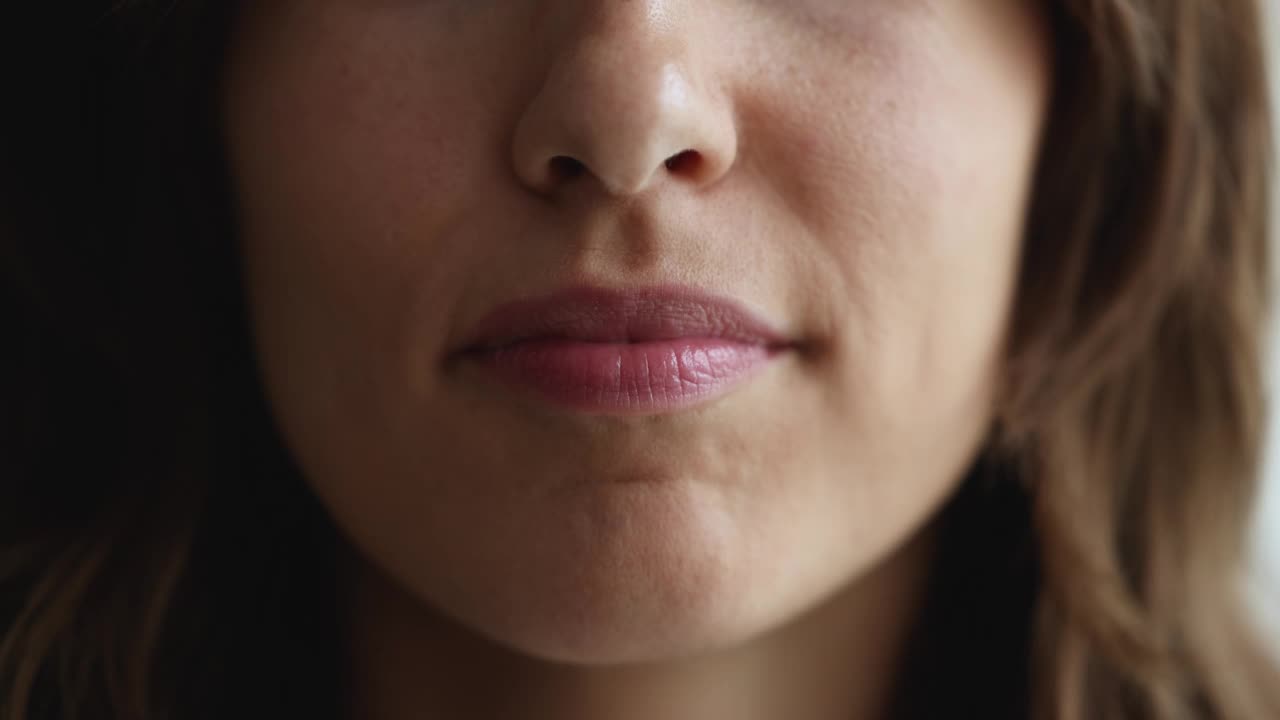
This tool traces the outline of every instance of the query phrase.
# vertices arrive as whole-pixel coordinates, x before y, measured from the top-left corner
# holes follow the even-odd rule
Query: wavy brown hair
[[[0,360],[0,720],[63,718],[335,717],[342,679],[335,558],[342,546],[278,439],[259,386],[243,305],[229,185],[221,149],[217,90],[236,3],[210,0],[87,0],[81,3],[28,3],[0,27],[7,109],[0,116],[0,325],[8,336]],[[1280,674],[1252,633],[1239,588],[1264,424],[1263,331],[1269,299],[1267,205],[1271,150],[1259,4],[1254,0],[1045,0],[1055,29],[1056,88],[1028,225],[1005,391],[990,442],[946,514],[947,540],[935,574],[935,608],[922,621],[916,656],[904,672],[902,715],[1069,719],[1280,718]]]

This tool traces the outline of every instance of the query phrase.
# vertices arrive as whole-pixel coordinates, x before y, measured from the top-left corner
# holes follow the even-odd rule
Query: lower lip
[[[549,402],[574,411],[596,414],[635,415],[666,413],[700,406],[747,382],[770,362],[778,351],[767,346],[708,338],[684,338],[636,343],[598,343],[564,340],[529,341],[473,355],[481,367],[507,382],[533,390]]]

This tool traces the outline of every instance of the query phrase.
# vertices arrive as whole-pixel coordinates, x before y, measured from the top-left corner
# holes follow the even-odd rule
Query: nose
[[[557,32],[550,46],[558,48],[540,87],[521,114],[512,143],[514,169],[521,182],[539,194],[553,195],[568,185],[595,180],[611,197],[638,195],[657,182],[670,181],[701,188],[715,183],[733,165],[737,149],[737,133],[730,103],[717,86],[704,46],[695,46],[699,34],[689,24],[696,1],[662,0],[595,0],[566,4],[580,9]]]

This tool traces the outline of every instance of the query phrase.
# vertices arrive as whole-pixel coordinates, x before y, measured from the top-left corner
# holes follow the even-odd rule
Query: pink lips
[[[692,407],[722,395],[752,377],[788,346],[781,334],[735,302],[685,288],[659,288],[625,292],[580,287],[530,301],[521,301],[499,307],[479,324],[462,356],[505,382],[530,389],[555,405],[592,414],[631,415],[665,413]]]

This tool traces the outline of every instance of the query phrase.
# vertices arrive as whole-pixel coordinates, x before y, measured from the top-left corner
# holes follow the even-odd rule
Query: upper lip
[[[526,341],[559,339],[603,343],[634,343],[687,338],[713,338],[748,344],[779,346],[789,342],[784,334],[737,301],[692,288],[669,286],[625,290],[585,287],[568,288],[545,296],[502,304],[485,316],[468,336],[462,347],[465,352],[491,350]]]

